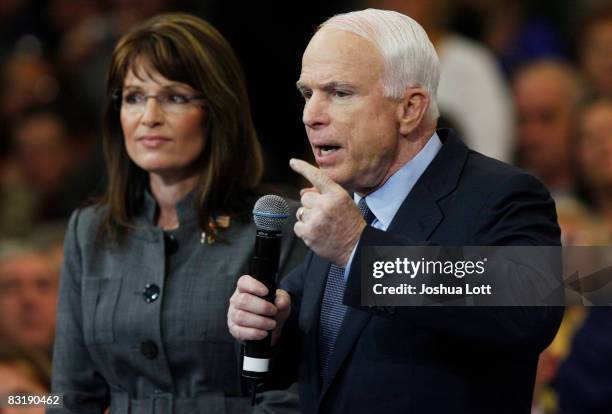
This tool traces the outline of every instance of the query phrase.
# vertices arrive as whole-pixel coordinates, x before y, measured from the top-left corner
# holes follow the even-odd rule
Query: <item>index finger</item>
[[[326,175],[318,168],[300,159],[291,159],[289,163],[291,168],[296,172],[305,178],[315,187],[322,192],[326,192],[332,190],[338,185]]]
[[[259,296],[267,296],[268,290],[264,284],[256,279],[249,275],[243,275],[238,279],[237,286],[238,290],[243,293],[250,293]]]

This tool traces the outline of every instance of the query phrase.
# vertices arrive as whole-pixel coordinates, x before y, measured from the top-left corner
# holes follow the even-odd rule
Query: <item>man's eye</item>
[[[15,282],[10,281],[5,283],[0,284],[0,294],[16,294],[18,291],[18,284]]]
[[[349,96],[350,94],[350,92],[341,90],[334,90],[332,93],[333,96],[340,97],[340,98]]]
[[[50,291],[53,286],[51,279],[48,277],[46,278],[37,280],[36,283],[36,287],[37,287],[39,291]]]
[[[137,93],[130,93],[126,95],[125,95],[123,99],[125,103],[130,104],[138,104],[144,102],[145,98],[143,94]]]
[[[303,98],[306,100],[310,99],[312,95],[312,91],[306,90],[301,90],[300,92]]]

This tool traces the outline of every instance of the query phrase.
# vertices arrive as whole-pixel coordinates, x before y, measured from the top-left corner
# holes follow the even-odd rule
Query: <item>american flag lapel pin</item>
[[[217,228],[226,229],[230,227],[231,220],[229,215],[218,215],[215,220]]]

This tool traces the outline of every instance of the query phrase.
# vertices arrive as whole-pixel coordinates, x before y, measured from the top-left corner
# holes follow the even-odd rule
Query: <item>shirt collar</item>
[[[442,146],[441,140],[435,131],[424,147],[409,161],[405,164],[385,182],[381,188],[366,196],[368,206],[372,212],[377,217],[372,226],[386,230],[390,224],[401,205],[425,170],[435,157]],[[354,200],[357,204],[362,197],[354,192]]]

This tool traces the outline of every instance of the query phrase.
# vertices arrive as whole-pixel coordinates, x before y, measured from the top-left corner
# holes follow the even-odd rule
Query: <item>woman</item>
[[[57,332],[54,352],[53,391],[63,393],[65,407],[76,413],[100,412],[109,405],[111,413],[247,412],[250,403],[242,394],[239,376],[239,349],[229,334],[226,323],[227,304],[239,276],[247,272],[256,232],[250,218],[262,171],[262,156],[250,115],[243,75],[231,47],[215,29],[200,19],[183,13],[157,16],[125,35],[118,43],[113,54],[107,84],[107,104],[104,125],[104,147],[109,176],[108,189],[100,203],[72,214],[65,242],[65,260],[61,279]],[[292,223],[287,223],[281,261],[281,272],[300,262],[304,249],[293,238]]]

